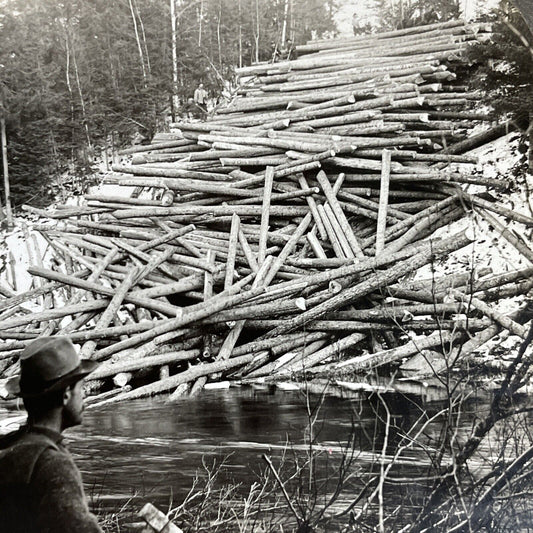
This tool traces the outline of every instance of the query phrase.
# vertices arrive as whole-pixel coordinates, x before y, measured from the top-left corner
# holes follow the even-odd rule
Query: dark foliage
[[[528,128],[531,123],[531,112],[533,104],[533,36],[521,14],[509,0],[503,0],[498,8],[488,16],[488,21],[492,24],[494,35],[490,42],[469,47],[468,56],[472,64],[470,82],[472,87],[483,89],[485,105],[492,107],[498,116],[511,118],[523,133],[522,148],[527,151],[526,144],[530,142]]]
[[[283,35],[297,43],[334,28],[332,16],[333,0],[293,0],[289,3],[282,0],[176,0],[178,83],[173,87],[172,42],[169,0],[68,0],[3,0],[0,19],[0,111],[6,118],[11,187],[15,203],[45,204],[55,193],[53,184],[58,175],[67,171],[70,176],[80,177],[90,172],[96,156],[105,144],[129,144],[134,136],[148,139],[163,125],[170,112],[180,113],[180,109],[171,109],[173,91],[183,103],[191,97],[198,83],[203,82],[212,97],[218,96],[231,80],[234,66],[271,58],[272,42],[279,43]]]

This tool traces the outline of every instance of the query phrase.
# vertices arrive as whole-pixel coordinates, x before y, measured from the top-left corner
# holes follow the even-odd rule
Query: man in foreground
[[[63,532],[102,533],[94,515],[89,512],[82,484],[81,475],[67,449],[63,446],[61,433],[66,429],[82,423],[83,403],[83,378],[96,368],[97,363],[81,359],[70,339],[58,336],[38,338],[23,351],[20,358],[20,376],[9,383],[11,392],[23,399],[28,415],[27,424],[17,431],[0,439],[0,530],[12,533],[58,533]]]

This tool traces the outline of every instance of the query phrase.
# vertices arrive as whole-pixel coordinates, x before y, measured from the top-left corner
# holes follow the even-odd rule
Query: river
[[[353,437],[354,469],[375,464],[379,458],[389,461],[396,449],[401,434],[409,429],[420,416],[429,417],[437,413],[442,406],[442,396],[425,388],[427,395],[386,392],[380,395],[363,391],[320,395],[317,391],[307,394],[297,391],[287,391],[275,386],[245,386],[221,390],[207,390],[195,397],[167,403],[161,398],[146,399],[111,405],[85,411],[83,425],[66,431],[67,442],[82,472],[87,492],[93,503],[112,512],[128,501],[139,509],[147,501],[165,510],[181,502],[189,491],[197,474],[204,478],[206,474],[202,465],[225,462],[217,485],[239,484],[238,492],[244,497],[251,486],[268,467],[263,455],[267,455],[276,466],[284,452],[289,450],[291,455],[305,457],[308,449],[310,412],[316,417],[313,427],[317,450],[323,458],[316,461],[322,478],[332,474],[330,468],[341,460],[347,442]],[[406,450],[396,467],[396,475],[413,476],[424,471],[428,464],[428,457],[419,450]],[[425,433],[437,439],[441,429],[441,420],[428,421]],[[338,509],[349,502],[350,491],[357,491],[364,479],[355,479],[348,494],[339,498]],[[465,432],[471,426],[474,409],[462,422]],[[12,403],[0,415],[12,417],[15,413]],[[390,424],[384,424],[388,415]]]

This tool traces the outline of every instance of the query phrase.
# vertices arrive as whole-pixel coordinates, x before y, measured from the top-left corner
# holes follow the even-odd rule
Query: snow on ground
[[[494,274],[498,274],[526,268],[532,266],[498,231],[490,228],[487,222],[474,210],[462,219],[435,232],[435,237],[443,238],[463,230],[469,230],[475,237],[475,241],[470,245],[450,255],[446,262],[441,262],[437,265],[431,265],[419,270],[415,279],[426,279],[443,274],[474,269],[491,268]],[[518,136],[515,132],[509,134],[469,153],[469,155],[477,155],[480,163],[471,166],[472,170],[478,170],[484,178],[512,178],[512,170],[518,163],[521,155],[518,151]],[[498,202],[509,209],[527,216],[533,216],[528,199],[527,186],[516,186],[509,192],[500,193],[491,191],[491,195],[497,198]],[[532,232],[531,228],[525,229],[522,224],[512,221],[507,221],[498,214],[490,213],[509,229],[522,236],[525,242],[531,243]],[[467,193],[474,193],[485,189],[468,184],[464,189]],[[509,312],[513,309],[501,309],[502,312]],[[506,302],[513,307],[517,305]]]
[[[1,285],[18,293],[22,293],[31,289],[34,282],[33,278],[27,271],[29,264],[37,264],[37,254],[39,254],[45,266],[49,265],[51,257],[48,251],[48,244],[39,232],[32,231],[32,221],[18,217],[14,219],[16,225],[14,229],[9,231],[4,231],[4,237],[0,246],[0,283]],[[23,231],[24,224],[27,224],[27,232]]]
[[[475,241],[470,245],[451,254],[446,259],[427,266],[416,272],[415,280],[432,278],[456,273],[475,272],[485,268],[491,268],[493,275],[529,268],[533,266],[527,259],[496,230],[491,227],[475,210],[464,218],[436,231],[434,236],[444,238],[464,230],[469,230],[475,237]],[[522,156],[518,149],[519,136],[516,131],[468,153],[479,157],[479,163],[472,166],[472,170],[478,170],[486,178],[503,178],[513,180],[516,184],[511,191],[499,192],[491,191],[491,195],[497,198],[498,202],[507,208],[530,217],[533,217],[532,200],[529,191],[533,191],[533,176],[527,174],[522,183],[513,176],[513,168],[519,164]],[[520,343],[520,339],[505,330],[475,352],[482,360],[498,366],[497,360],[505,360],[513,357]],[[522,237],[523,242],[533,250],[533,229],[516,222],[507,220],[495,213],[490,213],[509,229]],[[512,313],[523,306],[527,296],[520,296],[501,300],[489,304],[493,309],[505,315]],[[463,188],[466,192],[474,193],[486,189],[476,186],[468,185]],[[418,335],[411,338],[422,337]]]

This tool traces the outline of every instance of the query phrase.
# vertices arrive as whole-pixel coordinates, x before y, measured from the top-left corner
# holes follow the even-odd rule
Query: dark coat
[[[13,533],[103,533],[94,516],[89,512],[82,484],[81,475],[67,449],[61,444],[62,438],[61,434],[44,428],[34,428],[23,427],[18,431],[0,439],[0,532]]]

